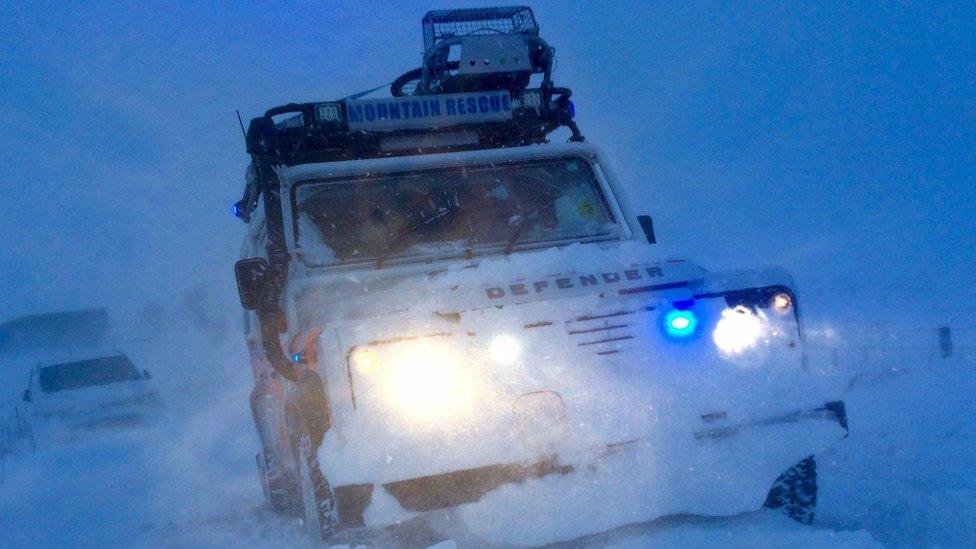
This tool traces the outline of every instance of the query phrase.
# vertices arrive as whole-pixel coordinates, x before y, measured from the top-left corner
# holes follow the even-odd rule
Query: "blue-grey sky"
[[[935,323],[976,309],[976,3],[834,3],[566,2],[531,2],[546,39],[557,48],[556,82],[574,88],[582,131],[609,154],[625,184],[655,218],[660,240],[715,269],[775,263],[794,271],[807,311],[822,318],[868,311],[882,322],[901,321],[922,310]],[[245,227],[227,212],[240,193],[246,158],[234,110],[251,117],[278,103],[332,99],[378,85],[419,64],[421,52],[420,18],[427,9],[491,3],[428,1],[265,3],[72,3],[31,1],[0,4],[0,320],[31,312],[101,304],[122,308],[176,299],[185,288],[205,282],[228,308],[237,308],[231,270]]]

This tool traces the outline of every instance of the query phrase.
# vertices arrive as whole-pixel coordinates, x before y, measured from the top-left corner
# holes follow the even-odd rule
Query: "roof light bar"
[[[513,112],[519,109],[530,109],[542,113],[542,90],[534,89],[524,91],[514,96],[506,90],[468,93],[413,96],[320,103],[314,106],[315,120],[320,124],[336,124],[347,123],[350,131],[365,131],[411,129],[422,129],[482,123],[488,121],[509,121],[513,119]]]
[[[342,122],[344,119],[342,112],[341,104],[336,102],[330,102],[317,105],[315,111],[317,120],[321,123],[333,123]]]

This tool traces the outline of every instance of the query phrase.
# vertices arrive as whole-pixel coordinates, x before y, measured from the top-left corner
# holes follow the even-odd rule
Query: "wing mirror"
[[[637,218],[639,224],[649,244],[656,244],[656,236],[654,230],[652,218],[647,215],[638,215]]]
[[[28,402],[32,400],[32,391],[29,389],[25,389],[22,395],[23,400]]]
[[[267,280],[268,264],[264,258],[249,258],[235,262],[235,272],[240,299],[243,308],[247,310],[255,310],[260,307],[265,285]]]

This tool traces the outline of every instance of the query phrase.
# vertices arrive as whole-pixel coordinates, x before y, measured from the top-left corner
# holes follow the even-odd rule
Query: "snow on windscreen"
[[[320,264],[357,262],[409,256],[451,256],[464,251],[509,249],[513,246],[615,239],[618,234],[618,224],[590,166],[579,158],[514,163],[474,165],[328,181],[315,181],[298,184],[295,192],[297,241],[300,248]]]

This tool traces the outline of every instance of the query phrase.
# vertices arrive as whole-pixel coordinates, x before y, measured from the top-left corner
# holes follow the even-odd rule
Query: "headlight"
[[[382,356],[374,350],[353,353],[350,359],[354,367],[361,373],[368,372],[384,401],[403,415],[419,419],[430,419],[455,416],[467,409],[472,395],[470,373],[464,357],[448,344],[430,339],[398,343],[395,348],[383,351]]]
[[[448,400],[456,373],[456,365],[449,356],[428,347],[402,356],[391,364],[390,370],[386,375],[386,384],[389,391],[389,395],[396,404],[410,409],[433,408]]]
[[[514,336],[503,334],[494,338],[489,346],[488,353],[492,361],[507,365],[513,364],[518,357],[521,351],[521,346],[519,342]]]
[[[350,356],[350,361],[353,367],[359,372],[363,374],[369,374],[375,371],[380,366],[380,357],[376,350],[371,347],[365,346],[361,346],[355,348]]]
[[[790,295],[784,292],[781,292],[776,294],[771,298],[770,305],[772,309],[778,313],[783,314],[789,312],[793,305],[793,301]]]
[[[712,335],[714,343],[724,353],[728,355],[736,355],[756,346],[763,332],[763,321],[746,306],[738,306],[722,312],[722,317],[717,323]]]

